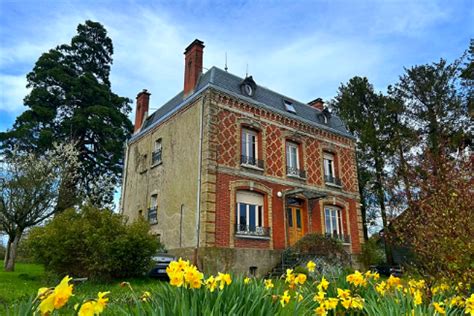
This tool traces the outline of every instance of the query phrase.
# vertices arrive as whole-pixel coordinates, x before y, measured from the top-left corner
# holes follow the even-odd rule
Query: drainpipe
[[[197,202],[196,223],[197,228],[196,233],[196,245],[194,253],[194,263],[197,267],[198,261],[198,251],[200,244],[200,228],[201,206],[201,194],[202,160],[202,152],[203,130],[203,126],[204,108],[206,97],[204,96],[201,104],[200,113],[200,119],[199,138],[198,161],[198,169],[197,192],[197,197],[196,204]]]
[[[128,139],[125,143],[125,155],[124,168],[124,172],[122,182],[121,194],[120,199],[120,204],[119,211],[122,216],[124,212],[124,199],[126,191],[127,178],[128,172],[129,149]]]

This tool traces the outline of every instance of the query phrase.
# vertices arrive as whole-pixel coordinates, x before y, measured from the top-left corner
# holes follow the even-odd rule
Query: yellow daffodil
[[[386,283],[389,288],[400,288],[402,286],[401,283],[401,279],[392,275],[391,274]]]
[[[151,298],[151,293],[148,291],[144,291],[140,298],[143,302],[148,302]]]
[[[92,300],[93,301],[88,301],[82,304],[79,310],[78,315],[79,316],[94,316],[95,314],[95,312],[96,302]]]
[[[469,314],[470,316],[474,316],[474,293],[468,298],[467,298],[464,304],[465,304],[465,314]]]
[[[99,292],[98,295],[98,297],[96,301],[95,307],[94,309],[96,314],[98,314],[102,313],[110,298],[104,297],[110,293],[111,292]]]
[[[264,283],[266,289],[270,289],[274,287],[274,285],[271,279],[266,279],[265,278]]]
[[[217,278],[216,276],[216,281],[220,283],[219,285],[219,289],[222,290],[223,290],[225,285],[230,285],[232,281],[230,274],[224,274],[219,272]]]
[[[310,260],[307,264],[306,266],[309,272],[314,272],[316,267],[316,264],[312,261]]]
[[[53,310],[58,309],[64,306],[72,295],[73,285],[68,283],[73,279],[66,275],[61,281],[54,289],[50,289],[40,288],[38,292],[38,299],[42,300],[38,307],[38,309],[42,315],[49,315]]]
[[[420,290],[418,289],[416,290],[415,290],[413,298],[414,298],[414,302],[415,306],[422,304],[422,294]]]
[[[210,276],[205,282],[206,288],[210,290],[210,292],[214,292],[217,286],[217,280],[212,276]]]
[[[308,277],[304,274],[300,273],[296,276],[295,281],[295,283],[302,285],[306,282],[307,278]]]
[[[287,289],[281,297],[280,300],[280,305],[281,303],[282,307],[284,307],[289,303],[290,297],[289,293],[287,292],[289,292]]]
[[[324,302],[326,293],[322,291],[320,291],[313,297],[313,301],[316,301],[320,303],[321,305]]]
[[[244,280],[244,284],[249,284],[251,282],[251,278],[247,277],[245,277]]]
[[[336,309],[339,301],[337,298],[328,298],[328,299],[324,301],[323,306],[324,304],[325,309],[330,310]]]
[[[464,302],[462,297],[460,296],[455,296],[450,299],[449,304],[450,307],[464,307]]]
[[[442,307],[443,303],[433,302],[433,306],[436,312],[442,315],[446,314],[446,312],[444,308]]]
[[[329,286],[329,282],[326,280],[324,276],[323,276],[318,286],[317,287],[319,291],[323,291],[327,290],[328,286]]]
[[[365,286],[367,283],[366,279],[364,277],[360,272],[356,270],[353,274],[351,274],[346,277],[346,281],[355,286]]]
[[[318,307],[314,310],[315,314],[321,316],[325,316],[327,315],[327,311],[326,310],[323,306],[320,306]]]
[[[387,285],[385,281],[383,281],[381,282],[375,286],[376,291],[381,295],[384,296],[387,289]]]
[[[295,299],[297,302],[301,302],[303,300],[303,296],[299,293],[295,293]]]
[[[345,290],[338,288],[337,287],[337,291],[338,295],[337,293],[338,298],[342,299],[346,299],[350,297],[351,293],[351,291],[347,289]]]

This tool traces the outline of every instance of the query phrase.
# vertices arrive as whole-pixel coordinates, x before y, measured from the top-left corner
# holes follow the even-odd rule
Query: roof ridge
[[[303,105],[315,110],[320,113],[322,111],[306,103],[300,101],[294,98],[284,95],[265,86],[257,83],[257,86],[266,90],[272,93],[276,94],[284,99],[286,99],[297,102],[301,105]],[[216,69],[222,72],[241,80],[245,80],[242,78],[232,73],[226,71],[216,66],[212,66],[209,70],[210,71],[215,68]],[[214,83],[213,80],[212,83]]]

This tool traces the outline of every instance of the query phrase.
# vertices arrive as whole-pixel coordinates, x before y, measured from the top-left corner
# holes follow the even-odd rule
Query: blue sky
[[[157,108],[183,88],[183,50],[194,38],[205,41],[204,66],[208,68],[212,66],[224,67],[224,56],[227,51],[229,71],[244,77],[247,65],[257,83],[302,101],[309,101],[319,96],[329,100],[336,94],[338,86],[356,75],[367,76],[377,89],[385,90],[388,84],[394,83],[405,67],[436,61],[441,57],[450,60],[459,57],[468,46],[470,37],[474,35],[474,1],[239,1],[24,1],[0,0],[0,131],[10,128],[16,117],[25,109],[22,100],[27,93],[25,77],[41,54],[56,45],[69,42],[78,24],[88,19],[99,21],[106,27],[114,43],[115,51],[111,77],[114,93],[134,99],[140,89],[146,88],[152,93],[151,108]]]

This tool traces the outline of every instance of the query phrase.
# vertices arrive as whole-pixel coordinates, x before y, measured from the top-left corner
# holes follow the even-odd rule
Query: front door
[[[287,214],[288,236],[288,241],[290,246],[291,246],[300,239],[303,235],[303,208],[300,206],[287,206]]]

